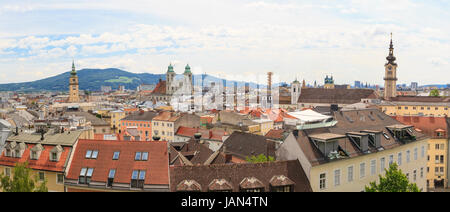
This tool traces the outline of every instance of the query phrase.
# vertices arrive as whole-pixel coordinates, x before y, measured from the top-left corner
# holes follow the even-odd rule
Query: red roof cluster
[[[20,158],[13,157],[9,157],[5,156],[6,152],[5,150],[0,157],[0,165],[7,166],[15,166],[16,163],[21,163],[28,162],[29,166],[28,167],[32,169],[39,170],[59,172],[64,172],[67,158],[68,158],[72,148],[70,147],[63,147],[62,146],[63,150],[59,159],[58,162],[50,161],[50,151],[56,146],[52,145],[42,145],[43,149],[38,159],[36,160],[31,159],[31,155],[30,150],[37,144],[26,144],[26,148]]]
[[[406,125],[412,125],[418,130],[422,133],[434,138],[438,137],[437,136],[436,132],[441,132],[445,133],[445,137],[448,137],[449,123],[447,119],[449,118],[445,117],[434,117],[414,116],[393,116],[393,118],[401,122]]]
[[[168,161],[167,142],[157,141],[149,142],[115,141],[93,140],[79,140],[67,177],[67,179],[74,180],[78,179],[82,168],[92,168],[94,169],[91,180],[94,182],[107,182],[110,169],[116,169],[114,180],[114,183],[119,183],[130,184],[133,170],[146,170],[144,185],[169,185]],[[135,161],[135,156],[136,152],[148,152],[148,161]],[[98,155],[96,159],[90,159],[85,157],[88,150],[98,150]],[[114,152],[120,152],[118,160],[113,160]]]

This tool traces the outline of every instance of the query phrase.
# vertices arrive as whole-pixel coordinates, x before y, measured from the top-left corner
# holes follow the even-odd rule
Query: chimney
[[[202,134],[200,133],[196,133],[195,132],[194,137],[197,143],[198,142],[199,142],[202,136]]]
[[[232,161],[232,155],[228,153],[225,153],[225,163],[231,163]]]
[[[44,131],[42,129],[41,134],[41,141],[45,140],[44,139]]]

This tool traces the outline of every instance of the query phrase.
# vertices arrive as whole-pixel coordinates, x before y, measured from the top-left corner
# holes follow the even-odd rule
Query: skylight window
[[[91,182],[91,178],[93,174],[94,169],[92,168],[82,168],[80,172],[79,180],[79,184],[89,184]]]
[[[120,152],[114,152],[113,156],[113,160],[118,160],[119,158]]]
[[[86,157],[87,158],[91,158],[92,152],[92,150],[87,150],[85,158]]]
[[[143,161],[147,161],[148,159],[148,152],[143,152],[142,155],[142,159]]]
[[[136,152],[135,159],[137,161],[141,160],[141,152]]]
[[[92,152],[92,157],[90,158],[96,159],[98,155],[98,151],[96,150]]]
[[[91,159],[97,159],[98,154],[98,150],[87,150],[86,154],[86,158]]]

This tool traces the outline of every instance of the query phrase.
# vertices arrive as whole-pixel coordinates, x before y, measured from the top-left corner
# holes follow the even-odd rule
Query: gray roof
[[[52,130],[50,131],[44,135],[44,140],[41,140],[41,135],[37,133],[19,133],[19,135],[14,135],[10,136],[7,140],[8,141],[31,143],[37,144],[38,143],[45,145],[54,145],[69,146],[73,146],[83,131],[79,130],[80,131],[69,131],[62,133],[55,133],[54,134]]]

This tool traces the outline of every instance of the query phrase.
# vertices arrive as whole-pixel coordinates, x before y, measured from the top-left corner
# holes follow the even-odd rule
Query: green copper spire
[[[190,66],[187,64],[185,68],[185,72],[183,73],[191,73]]]
[[[168,71],[166,72],[174,72],[172,64],[170,62],[170,65],[168,67]]]
[[[74,62],[73,60],[72,67],[71,75],[76,75],[75,64],[74,66]]]

